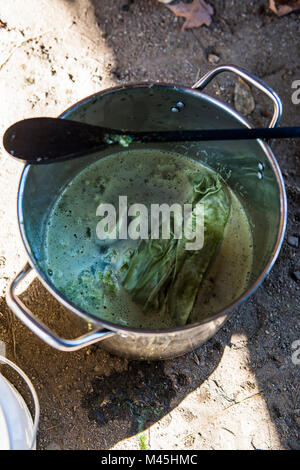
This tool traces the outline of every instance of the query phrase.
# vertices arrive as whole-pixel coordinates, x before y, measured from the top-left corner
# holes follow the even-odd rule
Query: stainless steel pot
[[[217,314],[199,323],[170,330],[158,331],[137,330],[103,321],[73,305],[51,283],[38,264],[42,243],[42,228],[54,201],[68,182],[82,169],[98,158],[99,153],[71,161],[39,166],[26,166],[21,177],[18,196],[18,216],[21,235],[29,257],[29,262],[11,284],[7,294],[7,302],[12,311],[36,334],[44,341],[55,348],[65,351],[73,351],[100,341],[104,348],[115,354],[133,358],[162,359],[178,356],[197,347],[215,334],[237,307],[255,291],[269,272],[279,252],[285,231],[287,209],[285,189],[281,173],[273,153],[264,142],[257,140],[210,143],[164,144],[164,148],[186,154],[207,164],[229,179],[229,183],[242,201],[251,221],[254,241],[254,258],[252,274],[247,290],[236,300]],[[249,122],[227,105],[201,92],[208,83],[220,72],[233,72],[265,93],[273,102],[274,111],[270,127],[278,125],[281,115],[281,101],[274,91],[252,75],[234,66],[220,66],[208,73],[191,88],[178,87],[172,84],[131,84],[102,91],[83,100],[66,111],[61,117],[82,121],[114,128],[127,128],[131,130],[161,130],[179,127],[189,129],[212,128],[234,128],[251,127]],[[37,319],[21,301],[16,294],[16,286],[31,270],[35,270],[40,280],[58,301],[74,313],[93,325],[92,331],[76,339],[68,340],[59,337]],[[183,106],[174,111],[179,101]]]

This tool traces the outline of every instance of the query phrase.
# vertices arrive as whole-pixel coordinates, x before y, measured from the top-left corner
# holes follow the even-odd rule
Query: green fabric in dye
[[[142,240],[132,256],[122,279],[122,284],[134,301],[142,305],[145,312],[164,310],[175,319],[177,325],[181,326],[187,323],[195,301],[200,286],[211,262],[217,253],[223,237],[225,228],[230,214],[230,199],[225,185],[217,175],[208,173],[192,173],[189,177],[193,189],[191,199],[187,202],[192,204],[193,209],[190,213],[192,227],[195,228],[196,207],[198,203],[204,204],[204,243],[202,248],[197,250],[186,250],[186,244],[191,242],[182,232],[182,238],[176,239],[171,231],[170,239],[156,239]]]

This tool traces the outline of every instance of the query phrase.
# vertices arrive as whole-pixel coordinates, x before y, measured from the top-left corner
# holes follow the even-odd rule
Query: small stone
[[[47,446],[46,450],[61,450],[61,447],[59,446],[60,445],[54,442],[52,442]]]
[[[212,64],[216,64],[220,61],[220,57],[218,55],[214,54],[209,54],[208,57],[208,62]]]
[[[239,79],[235,86],[234,91],[234,105],[236,110],[241,114],[246,116],[250,114],[255,108],[255,102],[251,92],[250,88],[246,82],[239,78]]]
[[[294,236],[288,236],[288,240],[287,238],[288,243],[290,246],[298,248],[299,244],[299,238]]]
[[[296,271],[292,273],[293,278],[297,281],[300,281],[300,271]]]

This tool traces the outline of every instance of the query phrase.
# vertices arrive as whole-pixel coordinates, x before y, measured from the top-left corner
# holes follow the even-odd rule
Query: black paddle
[[[223,129],[195,130],[182,130],[135,132],[111,129],[59,118],[41,118],[24,119],[14,124],[6,130],[3,139],[3,145],[7,152],[14,157],[31,164],[41,164],[70,159],[104,149],[111,145],[121,145],[127,147],[132,143],[170,142],[189,141],[215,141],[261,139],[293,138],[300,137],[300,127]]]

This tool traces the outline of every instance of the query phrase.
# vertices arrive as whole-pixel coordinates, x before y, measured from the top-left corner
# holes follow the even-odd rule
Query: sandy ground
[[[26,255],[19,236],[16,214],[16,195],[22,165],[10,158],[0,149],[1,168],[0,173],[0,338],[6,346],[7,356],[19,365],[31,378],[39,395],[41,412],[38,440],[38,449],[138,449],[145,446],[149,449],[300,449],[299,436],[300,417],[299,368],[292,360],[292,343],[300,339],[299,318],[299,281],[296,274],[300,270],[299,249],[300,192],[299,171],[299,142],[291,140],[271,144],[285,177],[289,207],[287,234],[280,256],[270,275],[260,288],[218,334],[202,347],[177,359],[150,363],[131,361],[113,356],[96,345],[73,353],[59,352],[47,346],[16,319],[7,308],[4,296],[9,282],[26,262]],[[30,0],[0,0],[0,135],[13,122],[22,118],[44,115],[56,116],[73,103],[90,94],[116,84],[147,80],[173,82],[190,86],[216,63],[233,63],[244,67],[264,80],[278,92],[284,104],[283,125],[296,125],[299,121],[300,106],[291,102],[293,80],[300,80],[299,13],[278,19],[266,8],[267,1],[212,0],[215,10],[212,26],[180,33],[183,19],[178,19],[164,6],[154,0],[127,1],[123,0]],[[64,335],[75,334],[72,318],[50,295],[37,280],[33,280],[22,296],[26,304],[48,324]],[[230,74],[216,79],[209,92],[232,103],[236,78]],[[254,90],[255,109],[247,118],[263,126],[270,120],[271,108],[268,100]]]

